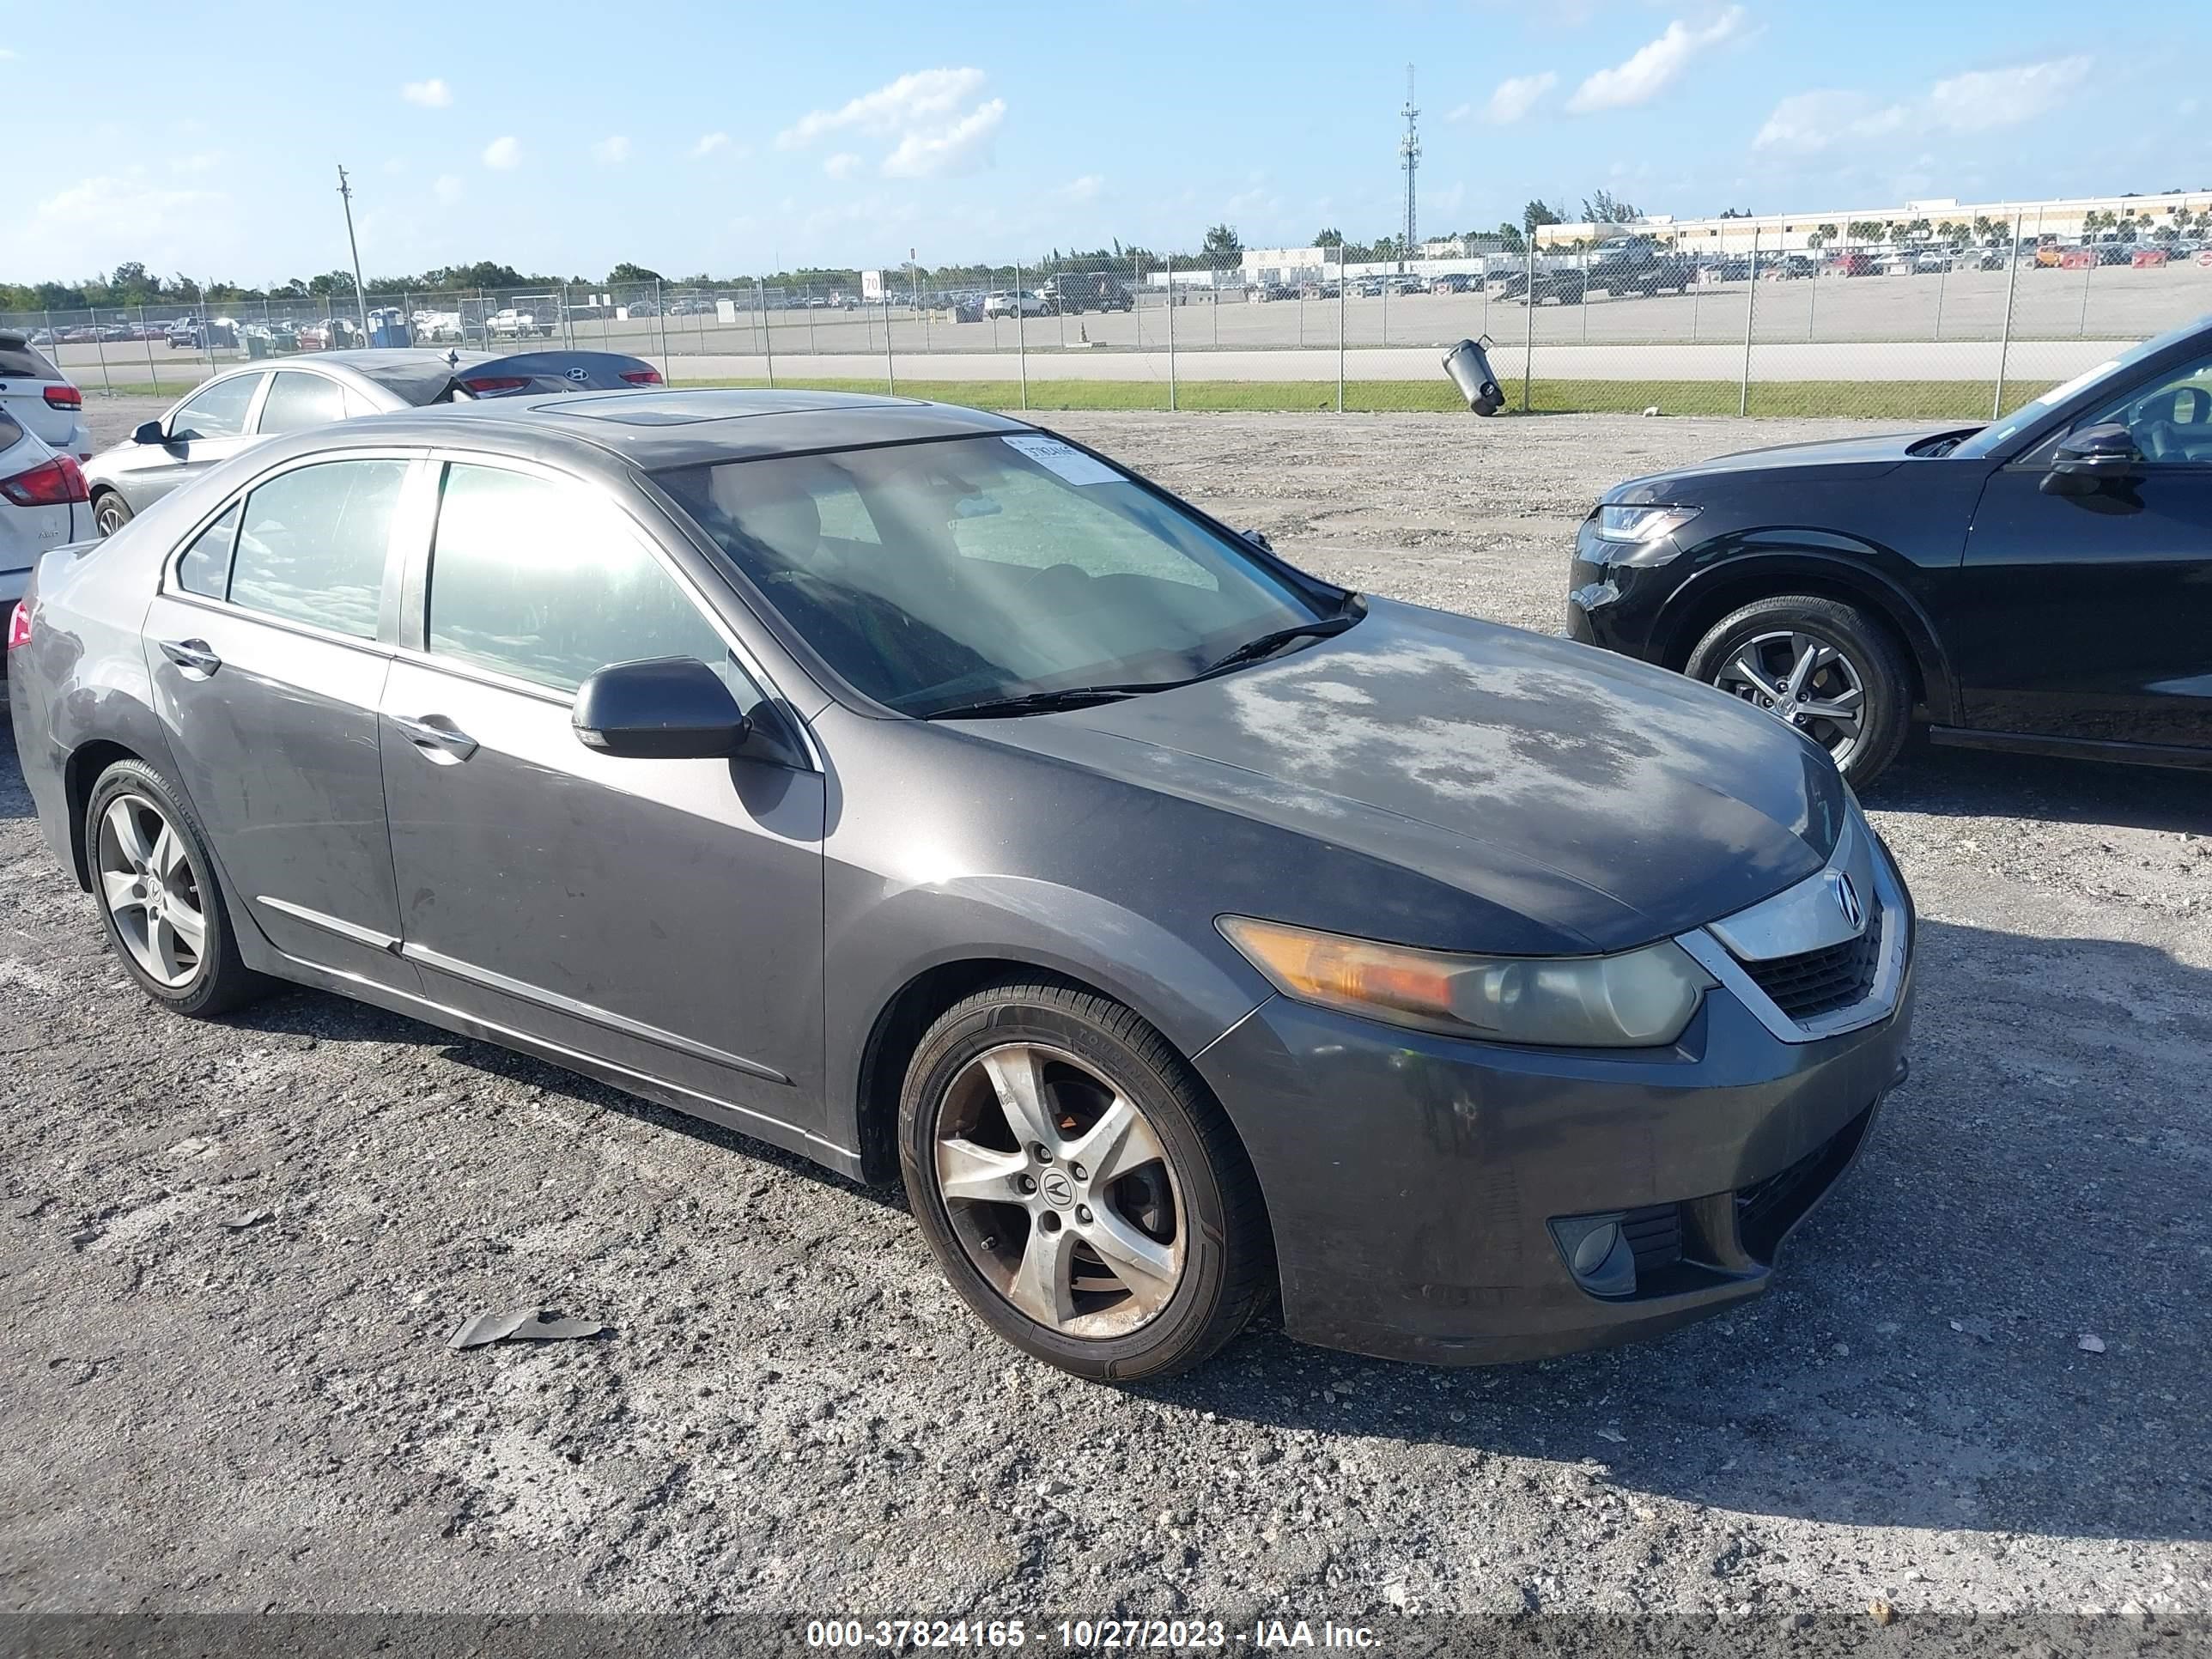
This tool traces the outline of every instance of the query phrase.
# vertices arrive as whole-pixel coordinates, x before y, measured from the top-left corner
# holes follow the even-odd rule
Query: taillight
[[[10,651],[30,643],[32,636],[30,606],[29,599],[26,598],[13,607],[7,634],[6,648]]]
[[[64,384],[50,384],[43,387],[43,398],[47,405],[57,410],[81,410],[82,404],[82,394],[76,386]]]
[[[88,501],[88,492],[83,474],[75,458],[59,454],[36,466],[0,482],[0,495],[19,507],[58,506]]]
[[[517,391],[527,387],[531,383],[528,377],[492,376],[463,380],[459,384],[473,396],[481,397]]]
[[[657,370],[648,368],[644,369],[621,372],[620,378],[626,383],[639,386],[655,386],[663,384],[662,377]]]

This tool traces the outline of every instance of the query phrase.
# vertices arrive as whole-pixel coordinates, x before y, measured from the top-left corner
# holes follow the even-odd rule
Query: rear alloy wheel
[[[1887,627],[1853,606],[1820,596],[1780,596],[1745,606],[1724,618],[1699,641],[1686,666],[1686,672],[1780,719],[1821,745],[1855,788],[1867,786],[1893,758],[1905,735],[1911,683],[1901,652]]]
[[[914,1212],[947,1276],[983,1319],[1018,1347],[1081,1376],[1125,1382],[1172,1373],[1200,1362],[1238,1333],[1272,1284],[1272,1261],[1255,1182],[1235,1136],[1202,1085],[1164,1038],[1127,1008],[1075,988],[1047,981],[1001,985],[965,999],[933,1024],[915,1051],[901,1103],[901,1160]]]
[[[190,1016],[223,1012],[264,992],[272,982],[247,967],[240,957],[204,844],[170,787],[154,769],[135,759],[118,762],[100,777],[89,799],[85,831],[93,889],[110,942],[134,979],[156,1000]]]
[[[93,500],[93,518],[97,534],[102,538],[111,536],[131,520],[135,515],[128,503],[116,492],[110,490],[99,493]]]

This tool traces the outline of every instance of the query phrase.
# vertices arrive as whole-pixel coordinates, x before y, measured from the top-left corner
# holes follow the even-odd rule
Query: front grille
[[[1873,904],[1862,933],[1856,938],[1829,947],[1787,957],[1741,963],[1742,969],[1785,1016],[1800,1023],[1861,1003],[1871,994],[1880,963],[1882,927],[1879,902]]]

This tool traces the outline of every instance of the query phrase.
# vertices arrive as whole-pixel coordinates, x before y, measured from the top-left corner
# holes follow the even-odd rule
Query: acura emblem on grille
[[[1861,902],[1854,884],[1847,874],[1838,872],[1833,877],[1834,893],[1839,909],[1850,927],[1856,932],[1863,927],[1864,917]]]

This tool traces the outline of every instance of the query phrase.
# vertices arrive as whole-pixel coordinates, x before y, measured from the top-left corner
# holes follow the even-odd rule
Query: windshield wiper
[[[1330,637],[1352,627],[1360,618],[1355,614],[1339,614],[1274,630],[1238,646],[1200,672],[1195,678],[1201,679],[1262,658],[1285,645],[1303,637]]]
[[[1124,699],[1152,686],[1123,687],[1099,686],[1072,688],[983,699],[933,710],[921,718],[928,719],[1015,716],[1090,706]]]

